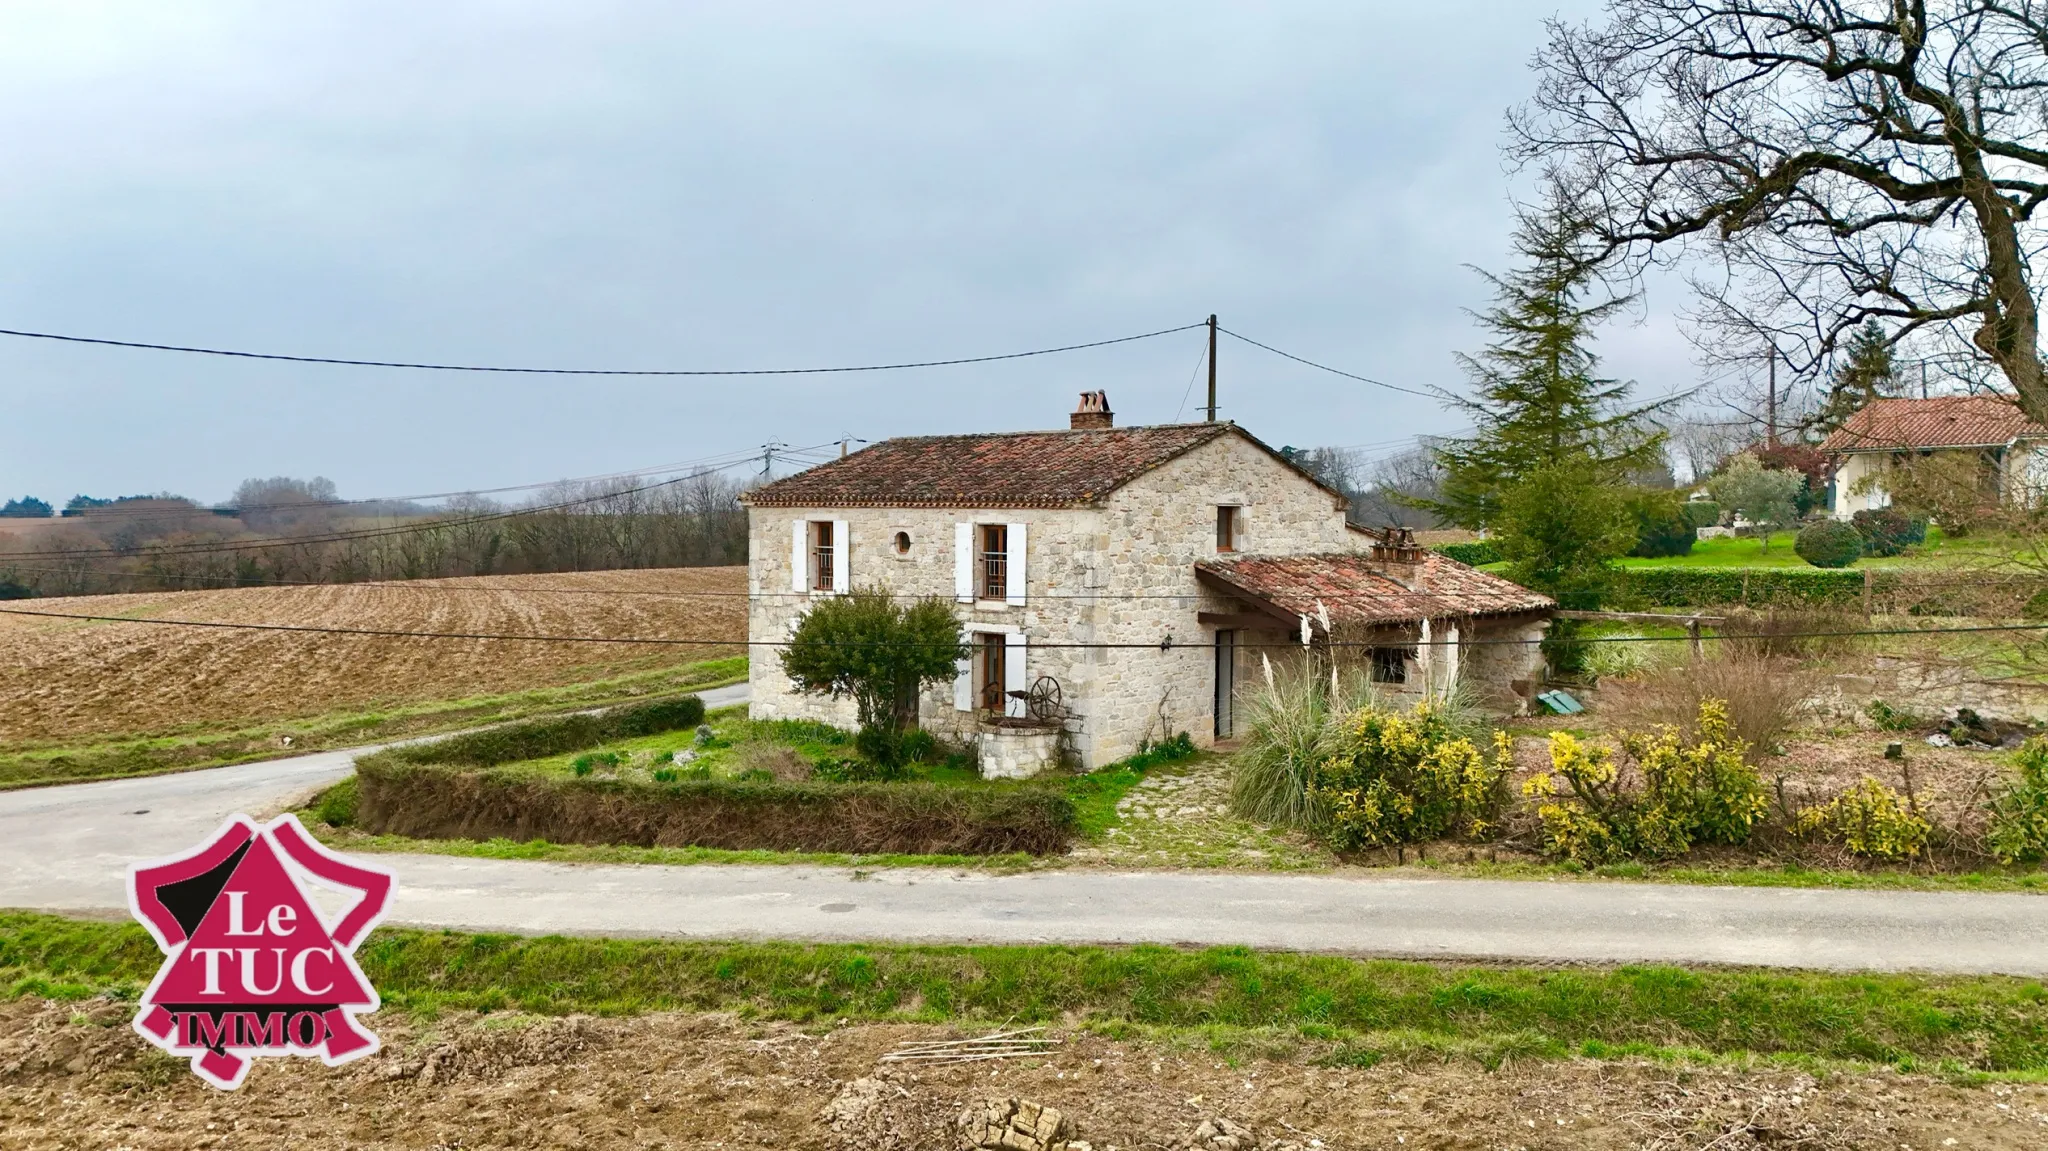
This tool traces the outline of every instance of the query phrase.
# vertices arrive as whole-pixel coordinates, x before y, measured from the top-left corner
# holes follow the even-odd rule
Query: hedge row
[[[544,840],[559,843],[861,853],[995,854],[1021,852],[1043,855],[1064,852],[1076,831],[1077,811],[1063,789],[1049,786],[949,786],[927,783],[844,784],[698,780],[658,783],[588,778],[564,779],[498,770],[466,771],[402,760],[387,753],[358,761],[357,824],[370,832],[425,838]]]
[[[1783,569],[1725,569],[1666,567],[1618,569],[1615,573],[1616,600],[1631,607],[1698,608],[1743,605],[1765,607],[1857,607],[1862,603],[1866,578],[1861,570]],[[1891,590],[1898,581],[1893,573],[1872,573],[1877,585],[1873,590]]]
[[[1433,550],[1455,561],[1472,566],[1501,562],[1504,558],[1495,542],[1490,540],[1478,540],[1469,542],[1437,545]]]
[[[446,764],[481,767],[559,755],[616,740],[634,738],[693,727],[703,722],[706,707],[697,695],[625,705],[594,713],[569,715],[516,722],[450,738],[399,746],[366,758],[359,763],[381,761],[419,764]]]

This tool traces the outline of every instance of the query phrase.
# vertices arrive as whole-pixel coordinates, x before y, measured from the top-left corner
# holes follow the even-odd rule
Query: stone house
[[[1860,409],[1824,440],[1819,449],[1830,455],[1834,468],[1829,488],[1829,509],[1834,518],[1848,520],[1858,511],[1890,506],[1890,495],[1882,487],[1881,472],[1897,460],[1916,455],[1952,454],[1973,457],[1987,504],[2019,502],[2035,506],[2048,494],[2048,429],[2028,419],[2014,403],[2000,396],[1978,395],[1921,399],[1881,398]]]
[[[894,438],[748,493],[750,615],[752,716],[854,724],[852,703],[795,692],[769,646],[787,639],[812,601],[859,587],[953,600],[970,653],[953,680],[920,700],[921,725],[977,747],[984,774],[1026,775],[1057,758],[1091,769],[1130,755],[1145,741],[1187,731],[1202,745],[1234,735],[1237,687],[1263,674],[1261,659],[1299,659],[1304,627],[1313,643],[1355,655],[1389,690],[1412,693],[1459,672],[1501,703],[1512,703],[1511,683],[1532,678],[1552,602],[1504,580],[1346,524],[1346,498],[1231,422],[1118,427],[1102,393],[1087,393],[1066,430]]]

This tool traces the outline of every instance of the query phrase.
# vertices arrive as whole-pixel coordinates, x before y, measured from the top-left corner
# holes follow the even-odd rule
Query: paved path
[[[718,938],[751,937],[854,940],[1243,944],[1251,946],[1397,955],[1600,962],[1662,961],[1821,968],[2048,974],[2048,898],[2033,895],[1735,888],[1582,882],[1521,882],[1193,872],[1107,873],[1076,868],[1014,875],[911,869],[865,873],[810,867],[650,867],[547,864],[431,856],[380,856],[401,878],[392,922],[512,931]],[[0,793],[0,906],[72,910],[119,910],[126,864],[190,846],[234,810],[269,811],[344,774],[352,753],[341,752],[169,776]],[[744,687],[704,693],[709,704],[736,702]]]

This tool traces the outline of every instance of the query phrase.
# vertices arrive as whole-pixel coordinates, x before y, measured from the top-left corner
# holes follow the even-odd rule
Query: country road
[[[391,922],[476,929],[648,936],[857,940],[1219,944],[1370,954],[1544,961],[1704,963],[1787,967],[2048,975],[2048,897],[2012,894],[1763,889],[1592,882],[1523,882],[1206,872],[1119,873],[1076,868],[1007,875],[915,869],[860,871],[816,867],[564,865],[434,856],[381,855],[400,878]],[[0,906],[70,911],[119,910],[127,864],[193,845],[232,811],[268,812],[346,773],[352,752],[337,752],[184,774],[0,793]],[[740,686],[703,693],[714,706],[745,698]]]

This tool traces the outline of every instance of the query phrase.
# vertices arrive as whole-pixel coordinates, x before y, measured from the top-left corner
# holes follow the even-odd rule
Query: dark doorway
[[[1234,704],[1236,653],[1237,644],[1235,630],[1218,630],[1215,636],[1215,697],[1214,701],[1215,733],[1216,739],[1228,739],[1234,734]]]

